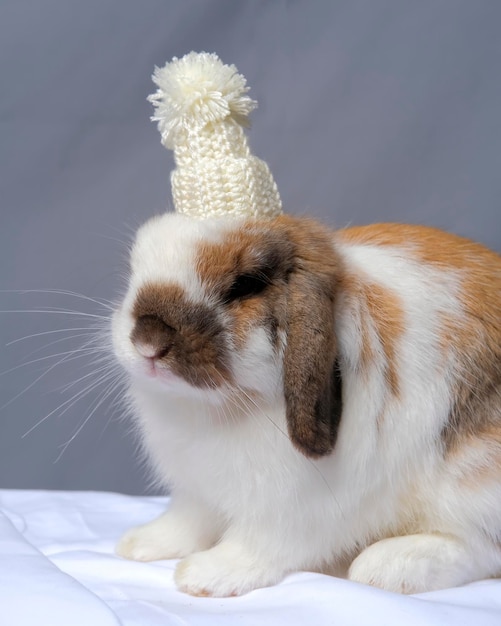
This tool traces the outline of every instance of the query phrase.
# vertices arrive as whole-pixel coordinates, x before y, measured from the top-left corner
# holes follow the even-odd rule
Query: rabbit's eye
[[[262,292],[268,284],[268,281],[265,276],[247,274],[243,274],[236,277],[236,278],[228,291],[224,297],[224,301],[227,303],[240,299],[256,295]]]

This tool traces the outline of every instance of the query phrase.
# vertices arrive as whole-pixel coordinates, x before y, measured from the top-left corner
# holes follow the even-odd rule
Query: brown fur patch
[[[209,296],[224,304],[235,346],[238,350],[244,345],[252,328],[263,327],[268,331],[272,344],[276,345],[278,340],[278,330],[285,327],[284,292],[293,263],[293,247],[288,239],[279,231],[270,228],[271,222],[262,222],[250,220],[238,228],[229,232],[221,243],[203,243],[198,247],[196,264],[197,272]],[[255,276],[263,279],[265,286],[262,293],[228,301],[227,294],[231,293],[232,287],[241,276]]]
[[[166,352],[159,359],[175,373],[194,386],[214,388],[229,380],[228,357],[223,327],[212,309],[202,304],[194,304],[187,301],[182,288],[171,284],[146,284],[138,293],[133,309],[136,324],[130,340],[142,343],[149,343],[158,348],[159,353]],[[164,351],[167,344],[169,349]],[[163,333],[161,327],[166,329]]]
[[[383,353],[385,360],[384,366],[386,379],[391,393],[395,396],[399,396],[398,355],[398,343],[404,331],[404,314],[403,305],[396,293],[380,284],[365,281],[362,276],[356,276],[349,274],[343,274],[341,285],[347,304],[358,309],[361,338],[359,361],[359,374],[368,378],[370,367],[376,362],[378,350]],[[379,346],[373,345],[371,329],[378,339]]]
[[[367,307],[365,303],[365,285],[359,276],[344,272],[341,278],[342,301],[341,306],[346,307],[351,311],[360,334],[360,339],[357,363],[355,365],[358,374],[368,380],[370,369],[376,357],[376,352],[373,344],[371,332],[371,323],[367,311]]]
[[[414,257],[418,260],[434,265],[437,269],[463,269],[471,267],[471,259],[481,259],[485,262],[488,258],[497,257],[495,253],[481,245],[469,239],[428,226],[392,223],[381,223],[369,225],[351,227],[337,231],[337,236],[340,241],[348,243],[387,246],[404,250],[406,256]]]
[[[259,274],[271,282],[272,279],[285,279],[291,267],[293,259],[293,249],[288,239],[278,232],[271,228],[272,222],[262,222],[250,220],[237,228],[229,231],[221,243],[201,243],[197,252],[196,268],[198,274],[204,285],[211,295],[222,297],[230,289],[233,282],[239,275],[254,274]]]
[[[380,285],[372,284],[366,286],[365,300],[368,308],[370,318],[379,337],[386,361],[385,376],[393,395],[398,396],[399,392],[399,385],[397,351],[398,342],[404,330],[404,317],[402,305],[397,295],[390,290]]]

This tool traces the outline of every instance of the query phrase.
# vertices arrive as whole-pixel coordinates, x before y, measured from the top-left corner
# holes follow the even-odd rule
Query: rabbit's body
[[[181,216],[167,215],[150,222],[140,231],[133,251],[130,289],[113,322],[114,347],[119,359],[130,372],[130,396],[145,447],[160,480],[172,488],[171,509],[158,520],[125,534],[117,551],[135,559],[182,558],[175,575],[179,588],[195,595],[232,595],[277,582],[287,573],[303,569],[326,571],[345,558],[352,560],[349,578],[395,591],[416,592],[451,586],[501,573],[501,258],[477,244],[429,228],[392,225],[353,228],[332,233],[310,221],[283,217],[261,223],[241,220],[192,222]]]

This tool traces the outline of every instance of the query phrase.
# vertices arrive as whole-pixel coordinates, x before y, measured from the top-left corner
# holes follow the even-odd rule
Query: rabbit
[[[501,573],[501,257],[479,244],[429,226],[381,224],[333,230],[309,218],[283,215],[269,219],[223,218],[196,220],[174,212],[152,218],[140,228],[131,252],[129,289],[112,318],[113,351],[129,377],[129,401],[143,446],[157,480],[171,491],[170,507],[160,518],[126,532],[117,545],[117,554],[134,560],[179,559],[173,577],[179,590],[195,596],[227,597],[279,583],[286,575],[302,570],[331,573],[347,561],[347,578],[394,592],[417,593],[452,587]]]

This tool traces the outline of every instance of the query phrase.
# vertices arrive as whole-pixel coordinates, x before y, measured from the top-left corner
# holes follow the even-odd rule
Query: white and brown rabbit
[[[180,558],[174,577],[180,590],[199,596],[230,596],[279,582],[288,573],[300,570],[329,571],[342,559],[350,559],[349,579],[408,594],[447,587],[501,574],[501,257],[476,243],[426,227],[385,224],[332,231],[310,220],[284,216],[269,220],[221,219],[194,220],[177,214],[164,214],[141,227],[132,251],[129,289],[112,322],[114,351],[130,377],[130,397],[144,445],[160,480],[173,491],[169,510],[155,521],[127,532],[118,545],[118,554],[137,560]]]

